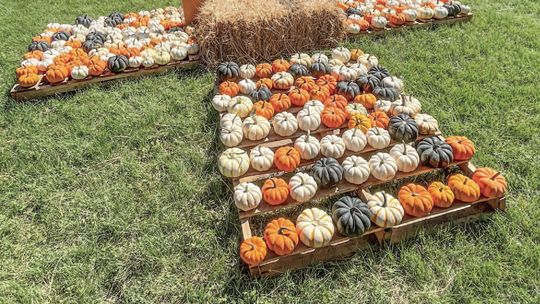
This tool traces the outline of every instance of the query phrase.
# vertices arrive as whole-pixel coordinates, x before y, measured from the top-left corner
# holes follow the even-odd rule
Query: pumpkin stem
[[[407,152],[407,146],[403,140],[402,142],[404,149],[404,153],[406,156]]]
[[[272,177],[270,180],[271,181],[273,185],[272,188],[276,188],[277,186],[275,181]]]
[[[464,180],[463,185],[466,185],[468,181],[467,177],[466,179],[465,177]]]
[[[496,174],[490,178],[493,180],[495,180],[500,174],[501,176],[501,172],[496,172]]]
[[[285,231],[292,231],[286,227],[281,227],[279,228],[277,233],[281,235],[286,235],[282,232]]]
[[[387,199],[386,194],[383,190],[382,192],[383,199],[383,203],[382,207],[384,207],[382,208],[387,207]]]

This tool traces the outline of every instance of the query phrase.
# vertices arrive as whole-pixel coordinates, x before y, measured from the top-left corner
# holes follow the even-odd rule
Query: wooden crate
[[[161,66],[157,66],[149,68],[130,69],[118,74],[109,73],[96,77],[90,77],[83,80],[67,80],[59,84],[51,85],[42,80],[35,86],[28,88],[23,88],[17,84],[11,89],[10,94],[13,99],[20,101],[30,100],[47,96],[74,91],[80,89],[94,85],[120,79],[133,78],[149,75],[153,75],[163,73],[175,69],[181,69],[185,70],[194,68],[199,65],[199,61],[198,56],[190,56],[188,60],[170,62],[169,64]]]

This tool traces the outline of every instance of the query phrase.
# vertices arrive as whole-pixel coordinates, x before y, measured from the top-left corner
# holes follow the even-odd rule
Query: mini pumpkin
[[[344,171],[344,178],[350,183],[354,184],[359,185],[367,181],[370,175],[370,171],[368,162],[360,156],[352,155],[343,160],[342,166]]]
[[[312,60],[310,56],[308,54],[302,53],[297,53],[293,55],[292,54],[290,61],[288,61],[292,64],[296,64],[295,63],[304,65],[309,68],[312,64]]]
[[[255,114],[266,118],[267,119],[271,119],[274,115],[274,108],[270,102],[268,101],[261,101],[263,100],[256,102],[253,104],[253,109],[255,110]],[[221,96],[225,96],[227,95],[223,95]]]
[[[252,112],[253,106],[251,99],[245,96],[236,96],[232,98],[231,97],[227,110],[230,113],[235,114],[242,118],[246,117]]]
[[[453,160],[453,152],[452,147],[444,142],[444,141],[437,137],[430,137],[424,139],[417,144],[417,151],[420,157],[420,161],[424,164],[436,168],[444,168],[448,167]]]
[[[239,73],[241,78],[247,79],[251,79],[255,77],[256,70],[255,66],[254,66],[250,64],[245,64],[241,66],[240,67]]]
[[[330,90],[328,87],[322,86],[318,86],[309,91],[310,94],[310,98],[316,100],[320,100],[322,101],[326,99],[330,96]]]
[[[337,59],[345,63],[349,62],[351,59],[351,54],[350,50],[344,47],[337,47],[332,50],[332,58]]]
[[[289,220],[284,218],[279,218],[274,220],[273,220],[266,225],[264,232],[264,237],[267,247],[271,250],[276,254],[281,256],[289,254],[293,252],[295,248],[298,244],[299,240],[295,225]]]
[[[258,101],[261,100],[265,101],[270,99],[272,95],[272,93],[270,90],[270,88],[264,85],[262,86],[260,86],[255,90],[251,93],[251,98]]]
[[[331,72],[331,69],[327,62],[325,62],[321,60],[318,60],[314,61],[311,67],[311,69],[313,76],[318,77],[322,76]]]
[[[291,75],[298,77],[302,76],[306,76],[310,74],[308,67],[307,67],[304,65],[295,63],[290,66],[289,71]]]
[[[295,80],[294,85],[295,87],[300,88],[308,92],[317,87],[317,85],[311,76],[302,76],[300,77],[299,77]]]
[[[262,197],[262,193],[259,187],[252,183],[243,182],[237,185],[234,189],[234,193],[233,195],[236,207],[243,211],[248,211],[257,208],[261,201]]]
[[[320,144],[321,148],[321,152],[325,157],[329,157],[337,159],[343,156],[345,149],[345,144],[342,138],[338,136],[330,134],[332,135],[327,135],[321,139]]]
[[[309,92],[305,90],[300,88],[295,88],[290,91],[289,90],[288,96],[292,105],[302,107],[310,98]]]
[[[370,170],[371,174],[377,179],[383,181],[387,181],[393,179],[397,171],[397,165],[394,159],[387,153],[379,152],[371,157],[368,163]]]
[[[309,131],[308,134],[303,135],[299,137],[295,140],[294,146],[300,153],[302,159],[309,160],[314,159],[319,153],[320,149],[320,145],[319,141],[316,137],[310,136]]]
[[[241,142],[243,138],[243,134],[242,127],[233,123],[230,123],[223,126],[222,126],[220,134],[220,139],[223,144],[228,147],[232,147],[237,146]]]
[[[380,128],[387,129],[389,125],[390,121],[390,119],[386,113],[382,111],[375,111],[371,113],[370,112],[369,117],[371,121],[371,126],[379,127]]]
[[[274,116],[273,121],[273,126],[275,133],[281,136],[285,137],[293,135],[298,129],[298,123],[295,117],[292,113],[286,112],[280,112]]]
[[[337,87],[337,80],[332,76],[327,74],[327,75],[320,76],[316,81],[316,84],[320,87],[328,88],[329,94],[334,94],[335,91]]]
[[[314,111],[318,113],[319,114],[321,114],[324,109],[324,105],[321,101],[317,100],[310,100],[304,105],[303,109],[309,109]]]
[[[418,129],[415,120],[409,116],[405,114],[399,114],[391,118],[388,126],[388,130],[392,139],[393,139],[399,142],[411,142],[416,140],[418,136]]]
[[[256,66],[256,76],[260,78],[269,78],[272,74],[272,66],[268,63],[261,63]]]
[[[347,100],[354,100],[355,97],[359,94],[360,94],[360,87],[353,81],[339,81],[337,84],[337,93],[347,98]]]
[[[267,247],[264,240],[259,237],[252,237],[243,241],[240,246],[240,256],[243,262],[250,266],[256,266],[260,264],[265,258],[267,254]]]
[[[321,188],[329,188],[337,184],[342,180],[343,176],[343,169],[337,160],[332,158],[322,158],[313,165],[311,170],[311,174],[317,182],[318,186]]]
[[[371,220],[379,227],[387,228],[392,227],[401,223],[404,215],[404,210],[402,206],[398,200],[391,195],[387,193],[383,192],[377,192],[368,200],[367,204],[372,214]]]
[[[406,214],[416,217],[422,217],[428,215],[431,211],[434,205],[433,201],[429,192],[423,186],[416,184],[411,183],[401,187],[398,194],[398,198],[402,205]]]
[[[295,170],[299,165],[301,161],[301,157],[300,153],[296,148],[288,146],[278,148],[276,151],[274,157],[274,164],[279,170],[287,172],[291,172]]]
[[[273,61],[271,66],[272,68],[272,72],[274,73],[287,71],[290,67],[291,66],[289,62],[286,60],[282,58],[281,59],[277,59]]]
[[[350,118],[355,115],[358,114],[368,115],[367,109],[362,105],[358,103],[351,103],[346,106],[345,110],[348,114],[349,118]]]
[[[320,112],[319,114],[316,110],[312,110],[309,106],[308,108],[300,110],[297,115],[297,120],[299,128],[304,131],[313,131],[319,128],[321,121]]]
[[[89,71],[87,67],[85,66],[76,66],[72,68],[70,73],[72,78],[76,80],[81,80],[89,76]]]
[[[271,178],[266,180],[263,184],[262,188],[262,192],[264,201],[271,205],[280,205],[286,202],[289,195],[289,191],[288,184],[283,179],[279,178]]]
[[[344,96],[340,95],[332,95],[324,101],[324,105],[327,106],[334,106],[341,109],[341,110],[345,110],[348,104],[348,102],[346,98]]]
[[[338,128],[342,126],[345,122],[347,117],[346,113],[342,110],[336,107],[331,106],[329,107],[325,107],[323,111],[321,113],[321,120],[324,125],[329,128]]]
[[[428,189],[427,189],[430,194],[432,199],[435,206],[441,208],[447,208],[451,206],[453,202],[455,197],[453,191],[448,186],[441,182],[436,181],[429,184]]]
[[[46,78],[49,83],[54,84],[62,82],[67,78],[69,77],[69,71],[66,66],[60,65],[51,65],[48,69],[45,75]]]
[[[309,209],[305,209],[298,217],[296,221],[296,229],[300,239],[304,245],[314,248],[318,248],[323,247],[329,244],[334,234],[334,226],[331,217],[325,212],[317,208],[313,208]]]
[[[507,189],[507,183],[505,177],[501,173],[490,168],[485,167],[483,168],[479,168],[473,173],[472,177],[473,181],[477,183],[483,196],[490,198],[502,197],[506,193]]]
[[[366,134],[368,144],[372,147],[376,149],[383,149],[389,146],[391,140],[389,132],[387,130],[377,127],[373,127],[368,130]]]
[[[365,134],[359,129],[357,128],[353,128],[355,129],[350,129],[344,132],[342,136],[345,146],[348,150],[355,152],[359,152],[363,150],[366,146],[367,142],[367,138]]]
[[[402,172],[410,172],[414,171],[418,167],[420,159],[418,154],[416,150],[410,145],[403,143],[394,146],[388,153],[393,157],[397,164],[398,170]]]
[[[226,177],[232,178],[237,177],[243,175],[248,171],[249,167],[249,158],[246,151],[238,148],[229,148],[220,155],[218,159],[218,167],[221,173]]]
[[[240,68],[237,63],[230,61],[226,62],[224,62],[218,65],[217,71],[218,75],[221,79],[233,79],[239,77],[240,73]]]
[[[279,72],[275,74],[271,76],[271,78],[273,82],[273,88],[281,90],[286,90],[290,88],[293,85],[294,81],[294,77],[290,74],[287,72]]]
[[[243,133],[246,138],[253,141],[257,141],[263,139],[267,137],[271,128],[270,123],[267,119],[261,116],[255,115],[251,115],[244,120],[242,124]]]
[[[236,114],[231,113],[227,113],[223,115],[220,120],[220,127],[223,127],[231,125],[236,125],[240,127],[242,127],[242,121],[240,117]]]
[[[349,129],[351,129],[355,128],[360,130],[364,133],[366,133],[369,129],[372,126],[371,121],[366,115],[362,114],[355,114],[350,117],[347,125]]]
[[[117,55],[110,57],[108,60],[108,67],[111,72],[115,73],[119,73],[124,71],[129,65],[129,61],[127,57],[122,55]]]
[[[427,114],[420,113],[415,116],[415,121],[417,125],[419,133],[423,135],[431,135],[435,134],[438,130],[439,128],[437,120],[430,115],[428,114]]]
[[[401,114],[405,114],[414,117],[421,111],[421,105],[419,101],[415,98],[411,96],[402,95],[400,98],[392,102],[390,111],[392,116],[395,116]]]
[[[36,73],[27,73],[20,75],[18,78],[18,84],[22,87],[30,87],[34,86],[39,83],[40,78],[38,74]]]
[[[287,110],[291,107],[291,103],[290,99],[287,94],[282,93],[278,93],[271,96],[270,101],[274,109],[275,113],[277,113],[282,112]]]
[[[474,144],[471,140],[466,137],[462,136],[449,136],[444,141],[452,147],[453,155],[454,159],[458,161],[471,159],[475,153],[475,148]]]
[[[218,89],[220,94],[229,95],[227,96],[233,97],[237,96],[240,90],[240,89],[237,83],[230,81],[225,81],[220,84]]]
[[[463,202],[471,203],[477,201],[480,197],[480,188],[478,184],[467,176],[460,174],[454,174],[448,178],[448,185],[454,194],[456,199]]]
[[[242,79],[242,80],[238,82],[239,89],[242,94],[250,95],[252,92],[256,90],[256,83],[249,79]]]
[[[306,202],[310,200],[314,197],[318,188],[316,182],[313,177],[305,173],[299,172],[292,177],[289,181],[289,187],[291,196],[295,201],[300,202]]]
[[[274,152],[270,148],[263,146],[258,146],[250,150],[250,156],[249,154],[251,166],[256,170],[261,172],[269,170],[272,167],[274,159]]]
[[[367,204],[366,204],[356,197],[344,196],[334,203],[332,207],[332,217],[340,234],[347,236],[354,236],[362,234],[371,227],[371,220],[372,214]]]
[[[211,102],[212,105],[215,110],[219,112],[223,112],[227,110],[229,104],[231,99],[231,97],[227,95],[223,95],[219,94],[215,96],[214,96]]]

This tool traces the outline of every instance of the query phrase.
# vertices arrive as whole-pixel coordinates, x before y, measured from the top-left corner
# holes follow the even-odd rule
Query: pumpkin
[[[387,181],[393,179],[397,171],[397,165],[394,159],[387,153],[379,152],[371,157],[368,163],[370,170],[371,174],[377,179],[383,181]]]
[[[214,96],[211,102],[212,105],[215,110],[219,112],[223,112],[227,110],[229,104],[231,99],[231,97],[227,95],[223,95],[219,94],[215,96]]]
[[[320,62],[328,63],[329,59],[324,53],[314,53],[311,57],[313,63],[317,61],[322,61]]]
[[[471,159],[475,153],[475,148],[474,144],[471,140],[466,137],[462,136],[451,136],[446,138],[445,142],[452,147],[453,155],[454,159],[458,161]]]
[[[259,237],[252,237],[243,241],[240,246],[240,256],[243,262],[250,266],[256,266],[260,264],[265,258],[267,254],[267,247],[264,240]]]
[[[330,95],[330,91],[327,87],[323,87],[319,86],[309,91],[311,100],[312,99],[319,100],[323,100],[327,99]]]
[[[416,10],[417,14],[417,16],[419,19],[426,20],[432,19],[433,15],[433,11],[431,8],[427,7],[421,7]]]
[[[356,79],[355,82],[364,93],[369,93],[373,92],[374,89],[381,86],[381,81],[376,77],[372,75],[362,75]]]
[[[34,86],[39,83],[40,79],[39,75],[36,73],[27,73],[20,75],[18,78],[18,84],[22,87],[30,87]]]
[[[340,234],[347,236],[355,236],[363,233],[371,227],[371,221],[372,213],[367,205],[358,198],[356,197],[344,196],[334,203],[332,207],[332,217]]]
[[[317,138],[312,136],[311,137],[308,131],[308,134],[298,137],[295,141],[294,146],[300,153],[301,158],[307,160],[314,159],[319,154],[320,148],[320,144]]]
[[[360,56],[364,54],[364,52],[360,49],[351,49],[350,52],[351,52],[351,56],[350,60],[355,61],[357,61]]]
[[[251,102],[250,98],[243,96],[237,96],[232,98],[228,106],[228,107],[227,111],[230,113],[235,114],[242,118],[246,117],[252,112],[253,106],[252,102]]]
[[[240,90],[239,86],[237,83],[230,81],[225,81],[220,84],[218,89],[220,94],[228,95],[228,96],[232,97],[237,96]]]
[[[505,177],[501,173],[494,170],[490,168],[485,167],[483,168],[479,168],[473,173],[472,177],[473,181],[477,183],[483,196],[490,198],[502,197],[506,193],[507,189],[507,183]]]
[[[263,146],[257,146],[251,150],[249,155],[250,161],[252,168],[260,172],[269,170],[272,167],[274,159],[274,152],[270,148]]]
[[[354,184],[359,185],[367,181],[370,175],[370,171],[368,162],[360,156],[352,155],[343,160],[342,166],[344,171],[344,177],[347,182]]]
[[[36,51],[40,51],[44,52],[50,49],[50,44],[44,41],[33,41],[29,44],[28,48],[28,52]]]
[[[289,194],[289,190],[288,185],[283,179],[279,178],[271,178],[266,180],[263,184],[262,189],[263,199],[270,205],[280,205],[284,203],[287,199]]]
[[[338,94],[345,96],[348,100],[354,100],[355,97],[359,94],[360,94],[360,87],[353,81],[339,81],[337,84],[337,90]]]
[[[232,147],[237,146],[241,142],[243,138],[243,134],[242,127],[233,123],[230,123],[225,125],[221,127],[220,138],[221,141],[224,145],[228,147]]]
[[[396,77],[392,76],[388,76],[382,79],[382,86],[386,88],[391,88],[395,90],[398,94],[401,94],[403,92],[404,86],[403,81],[400,79]]]
[[[256,67],[250,64],[243,64],[245,65],[241,65],[239,69],[239,73],[240,77],[246,79],[250,79],[254,78],[256,73]]]
[[[270,99],[272,95],[272,93],[270,90],[270,88],[265,85],[261,85],[263,86],[260,86],[255,90],[250,95],[253,100],[257,100],[258,101],[260,100],[265,101]]]
[[[351,58],[351,54],[350,50],[344,47],[337,47],[332,50],[332,58],[337,59],[345,63],[349,62]]]
[[[255,110],[255,114],[266,118],[267,119],[271,119],[274,115],[274,109],[272,105],[269,101],[261,101],[263,100],[256,102],[253,104],[253,109]],[[221,95],[224,96],[228,96],[226,95]]]
[[[220,120],[220,126],[222,127],[230,125],[236,125],[240,127],[242,127],[242,121],[240,117],[236,114],[231,113],[227,113],[223,115]]]
[[[110,57],[108,60],[108,68],[111,72],[115,73],[119,73],[124,71],[129,65],[129,61],[127,57],[122,55],[117,55]]]
[[[237,185],[234,189],[234,193],[233,195],[236,207],[243,211],[248,211],[257,208],[261,201],[262,197],[262,193],[259,187],[252,183],[243,182]]]
[[[315,196],[317,189],[317,184],[313,177],[305,173],[299,172],[292,177],[289,181],[289,187],[291,196],[295,201],[300,202],[306,202],[310,200]]]
[[[45,75],[46,78],[49,83],[54,84],[62,82],[69,76],[69,71],[66,66],[60,65],[51,65],[48,69]]]
[[[399,94],[397,90],[393,88],[381,86],[378,86],[373,89],[373,94],[377,95],[380,99],[391,100],[389,101],[394,101],[399,98]]]
[[[72,68],[70,73],[72,78],[76,80],[81,80],[89,76],[89,71],[87,67],[85,66],[76,66]]]
[[[438,130],[439,128],[437,120],[430,115],[429,114],[425,114],[419,113],[414,118],[418,128],[419,133],[423,135],[431,135],[435,134]]]
[[[239,77],[240,73],[240,68],[237,63],[230,61],[226,62],[224,62],[218,65],[217,69],[217,73],[220,78],[225,80],[229,79],[233,79]]]
[[[371,220],[376,225],[380,227],[387,228],[392,227],[401,223],[404,215],[404,210],[402,206],[398,200],[391,195],[384,192],[377,192],[368,200],[367,204],[372,214]]]
[[[390,110],[391,106],[392,103],[389,101],[379,99],[381,100],[377,100],[374,106],[374,110],[384,112],[388,114]]]
[[[312,77],[306,76],[303,76],[299,77],[295,80],[294,85],[295,87],[300,88],[308,92],[317,87],[317,85],[313,79]]]
[[[318,248],[326,246],[330,243],[334,234],[334,226],[331,217],[325,212],[317,208],[313,208],[309,209],[305,209],[298,217],[296,221],[296,229],[300,239],[304,245],[314,248]]]
[[[283,90],[289,89],[293,84],[294,82],[294,77],[290,74],[287,72],[279,72],[275,74],[271,76],[271,78],[273,82],[273,88]]]
[[[381,16],[376,16],[371,20],[371,24],[373,28],[378,29],[384,29],[386,26],[388,22],[388,21],[385,17]]]
[[[292,54],[290,61],[288,61],[292,64],[296,64],[295,63],[304,65],[309,68],[312,64],[312,60],[310,56],[308,54],[302,53],[297,53],[293,55]]]
[[[302,76],[306,76],[310,74],[308,67],[305,66],[305,65],[294,63],[296,64],[292,64],[289,69],[290,74],[297,77]]]
[[[93,20],[90,16],[86,15],[81,15],[76,18],[75,23],[77,25],[82,25],[87,28],[89,28]]]
[[[276,150],[274,157],[274,163],[277,168],[282,171],[289,172],[293,171],[299,166],[301,159],[300,152],[293,147],[285,146],[280,148]]]
[[[320,144],[321,148],[321,152],[325,157],[338,158],[342,157],[345,151],[345,144],[342,138],[338,136],[334,135],[327,135],[321,139]]]
[[[346,113],[342,110],[336,107],[331,106],[329,107],[325,107],[323,111],[321,113],[321,120],[324,125],[329,128],[338,128],[342,126],[344,124],[347,117]]]
[[[282,58],[281,59],[277,59],[273,61],[271,66],[273,74],[274,73],[283,72],[287,71],[290,67],[291,66],[289,62],[286,60]]]
[[[347,125],[349,129],[359,129],[364,133],[366,133],[372,125],[371,124],[371,120],[364,114],[355,114],[350,117]]]
[[[179,61],[185,60],[188,56],[188,49],[185,47],[172,47],[170,51],[171,58],[174,60]]]
[[[23,75],[30,74],[38,74],[38,68],[35,66],[28,66],[24,67],[20,67],[16,69],[16,75],[19,77]]]
[[[256,90],[256,83],[249,79],[242,79],[242,80],[238,82],[239,90],[242,94],[250,95],[252,92]]]
[[[397,26],[405,24],[406,20],[406,19],[405,15],[400,13],[395,13],[397,14],[393,14],[389,15],[388,21],[393,25],[395,25]]]
[[[389,127],[388,126],[390,122],[390,120],[388,116],[385,112],[381,111],[376,111],[369,114],[369,117],[371,121],[371,125],[374,126],[385,129]]]
[[[39,50],[35,50],[35,51],[28,52],[25,54],[24,55],[24,59],[33,59],[42,60],[44,55],[43,56],[44,52]]]
[[[471,203],[477,201],[480,197],[480,188],[478,184],[473,180],[466,176],[461,174],[454,174],[448,178],[448,185],[454,194],[456,199],[460,201],[465,202]]]
[[[376,149],[383,149],[389,146],[391,140],[389,132],[387,130],[377,127],[373,127],[368,130],[366,134],[368,144],[372,147]]]
[[[319,127],[321,123],[321,119],[320,115],[316,110],[312,110],[312,109],[308,107],[307,109],[303,109],[298,112],[297,116],[297,120],[299,128],[304,131],[313,131],[319,128]]]
[[[403,143],[394,146],[388,153],[393,157],[396,162],[398,170],[402,172],[410,172],[414,171],[418,167],[420,159],[418,154],[416,150],[412,146],[408,144]]]
[[[377,100],[376,96],[370,93],[363,93],[365,94],[360,94],[354,98],[354,102],[357,103],[359,103],[369,110],[373,109],[375,104]]]
[[[378,66],[378,59],[376,56],[368,54],[364,54],[358,57],[357,62],[362,64],[367,67],[366,68],[370,69],[375,66]]]
[[[393,117],[400,114],[405,114],[414,117],[421,111],[421,104],[415,97],[402,95],[400,98],[392,102],[390,111]]]
[[[268,63],[261,63],[256,66],[256,71],[255,73],[257,77],[262,78],[267,78],[271,76],[272,74],[272,66]]]
[[[277,113],[285,111],[290,108],[291,104],[290,98],[289,98],[287,94],[282,93],[278,93],[271,96],[270,101],[273,107],[275,112]]]
[[[420,185],[411,183],[401,187],[398,193],[398,198],[402,205],[406,214],[416,217],[422,217],[428,215],[431,211],[434,205],[433,201],[430,194],[427,189]]]
[[[289,90],[288,96],[290,101],[292,105],[301,107],[302,106],[308,101],[310,97],[309,93],[305,90],[300,88],[295,88],[290,91]]]
[[[444,168],[448,167],[453,160],[453,151],[451,146],[447,144],[438,137],[430,137],[424,139],[417,144],[417,151],[420,157],[420,161],[424,164],[436,168]]]
[[[329,75],[322,75],[324,76],[320,76],[316,81],[316,84],[320,87],[328,88],[329,94],[334,94],[335,91],[337,86],[337,81],[333,76]]]
[[[299,240],[295,225],[289,220],[284,218],[279,218],[274,220],[273,220],[266,225],[264,232],[264,238],[268,249],[272,250],[275,254],[280,256],[289,254],[293,252],[295,248],[298,244]]]
[[[219,170],[224,177],[234,178],[243,175],[248,171],[249,167],[249,158],[246,151],[238,148],[229,148],[219,155],[218,162],[218,166]]]
[[[368,71],[368,70],[364,65],[357,63],[349,65],[351,66],[348,67],[352,69],[356,72],[355,78],[359,78],[358,77],[363,75],[367,75]]]
[[[409,116],[405,114],[398,114],[400,115],[393,116],[390,120],[388,128],[391,138],[399,142],[408,142],[415,141],[418,136],[418,129],[415,120]]]
[[[447,16],[451,17],[455,17],[456,16],[460,13],[461,9],[460,5],[455,3],[447,3],[443,5],[443,8],[447,10]],[[435,11],[434,9],[433,15],[435,15]]]
[[[437,6],[437,7],[433,9],[433,18],[439,20],[448,17],[449,13],[447,9],[443,6]]]
[[[317,60],[315,61],[314,61],[311,67],[312,75],[316,77],[323,76],[321,75],[329,74],[331,71],[331,69],[327,62],[321,61],[322,60]]]
[[[447,208],[451,206],[453,202],[455,197],[453,191],[448,186],[441,182],[436,181],[429,184],[428,189],[427,189],[432,199],[435,206],[441,208]]]
[[[340,65],[342,66],[336,66],[331,69],[331,75],[339,81],[351,81],[355,79],[359,76],[358,70],[349,67],[344,65]]]
[[[345,146],[348,150],[355,152],[358,152],[363,151],[367,143],[367,138],[365,134],[360,130],[357,128],[353,128],[355,129],[350,129],[344,132],[342,136]]]
[[[366,115],[368,114],[367,110],[363,105],[356,103],[350,103],[345,107],[345,111],[348,113],[348,117],[350,118],[355,115],[359,114]]]
[[[337,160],[332,158],[322,158],[313,165],[311,170],[311,174],[317,182],[318,186],[321,188],[329,188],[337,184],[342,180],[343,176],[343,169]]]
[[[267,137],[271,128],[270,123],[267,119],[261,116],[255,115],[251,115],[244,120],[242,124],[243,133],[246,138],[250,140],[255,141],[261,140]]]
[[[309,109],[320,114],[321,114],[324,109],[324,105],[321,101],[317,100],[310,100],[304,105],[303,109]]]
[[[285,137],[290,136],[295,133],[298,129],[298,123],[294,115],[288,112],[280,112],[274,116],[273,125],[275,133],[281,136]]]
[[[403,10],[402,14],[404,15],[406,22],[413,22],[417,19],[417,15],[416,10],[410,8],[408,9]]]
[[[328,107],[329,106],[334,106],[344,111],[348,104],[348,102],[346,98],[340,95],[331,95],[330,97],[325,100],[323,104]]]

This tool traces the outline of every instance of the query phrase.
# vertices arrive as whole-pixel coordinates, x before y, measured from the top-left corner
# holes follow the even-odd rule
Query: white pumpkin
[[[375,66],[378,66],[378,58],[375,56],[368,54],[364,54],[360,56],[359,56],[357,60],[357,62],[364,65],[368,70]]]
[[[256,90],[256,86],[255,82],[250,79],[243,79],[238,82],[239,88],[241,93],[248,95],[252,93],[252,92]]]
[[[415,148],[408,144],[402,143],[404,144],[398,144],[393,147],[389,152],[389,153],[396,162],[398,170],[402,172],[410,172],[415,171],[419,164],[419,156]]]
[[[293,55],[292,54],[290,61],[291,65],[295,63],[304,65],[309,68],[310,68],[312,64],[312,60],[310,56],[308,54],[302,53],[297,53]]]
[[[396,116],[400,114],[405,114],[410,116],[414,118],[417,114],[421,112],[421,103],[415,98],[411,96],[401,95],[396,101],[392,102],[390,111],[392,116]]]
[[[37,66],[39,64],[39,60],[35,58],[31,58],[22,61],[20,66],[23,67]]]
[[[331,217],[325,212],[317,208],[312,208],[310,209],[305,209],[298,217],[296,221],[296,226],[299,237],[303,244],[309,247],[318,248],[328,245],[332,239],[335,229]]]
[[[403,82],[400,78],[393,76],[388,76],[390,77],[386,77],[382,80],[383,86],[383,87],[388,88],[394,88],[397,92],[401,94],[403,92],[404,86]]]
[[[70,73],[72,78],[77,80],[81,80],[89,76],[89,71],[88,67],[84,66],[76,66],[72,68]]]
[[[332,58],[337,59],[344,63],[345,63],[349,62],[351,58],[351,54],[350,50],[344,47],[337,47],[332,50]]]
[[[365,149],[367,142],[367,138],[365,134],[357,128],[353,128],[355,129],[350,129],[344,132],[342,136],[343,141],[347,149],[353,152],[359,152]]]
[[[325,54],[321,53],[315,53],[311,56],[312,62],[316,62],[318,61],[322,62],[328,65],[329,59]]]
[[[254,66],[250,64],[245,64],[240,66],[240,77],[244,78],[245,79],[251,79],[255,76],[256,70],[255,66]]]
[[[299,128],[304,131],[313,131],[319,128],[321,121],[320,112],[316,112],[318,111],[309,107],[308,107],[308,108],[300,110],[297,115],[297,119]]]
[[[355,155],[351,155],[344,160],[342,164],[344,171],[344,178],[350,183],[358,185],[363,183],[369,179],[370,173],[369,165],[367,161],[361,157]]]
[[[448,11],[445,7],[441,6],[438,6],[433,9],[433,18],[438,20],[443,19],[447,17],[448,17]]]
[[[329,157],[337,159],[343,156],[345,149],[345,144],[342,138],[338,136],[334,135],[327,135],[321,139],[320,144],[321,148],[321,152],[325,157]]]
[[[368,111],[367,110],[362,104],[358,103],[349,103],[346,107],[347,112],[349,115],[349,117],[351,117],[358,114],[368,115]]]
[[[328,64],[330,68],[334,68],[336,67],[343,66],[344,64],[341,60],[333,58],[329,60]]]
[[[421,113],[416,115],[414,119],[417,125],[419,133],[423,135],[431,135],[435,134],[438,130],[439,128],[437,120],[430,115],[428,114],[423,114]]]
[[[331,75],[339,81],[351,81],[357,78],[357,73],[355,70],[344,65],[340,65],[342,66],[337,66],[333,67],[331,71]]]
[[[258,115],[252,115],[243,120],[242,127],[245,138],[254,141],[260,140],[267,137],[271,128],[270,123],[266,118]]]
[[[469,5],[461,4],[460,5],[460,14],[467,15],[471,12],[471,9]]]
[[[416,9],[417,15],[418,18],[424,20],[428,20],[433,18],[433,13],[434,15],[433,9],[432,9],[428,7],[420,7]]]
[[[364,75],[364,76],[368,74],[368,70],[365,65],[364,65],[360,63],[355,63],[348,66],[356,72],[356,78],[357,78]]]
[[[301,203],[306,202],[312,199],[315,195],[318,188],[317,184],[314,178],[308,174],[301,172],[299,172],[292,177],[289,181],[289,185],[290,193],[291,197],[296,201]]]
[[[274,152],[270,148],[263,146],[258,146],[252,149],[249,156],[251,165],[255,170],[260,171],[267,171],[272,167],[274,158]]]
[[[392,227],[401,223],[404,215],[404,210],[402,206],[398,200],[391,195],[384,192],[378,192],[371,196],[367,203],[369,208],[372,213],[371,221],[377,225],[377,226],[385,228]]]
[[[369,161],[369,166],[371,174],[377,179],[384,181],[391,180],[395,175],[397,171],[397,165],[395,160],[387,153],[379,152],[371,157]]]
[[[199,44],[195,43],[190,43],[192,44],[188,44],[188,54],[191,55],[195,55],[199,53],[200,48]]]
[[[262,199],[262,193],[260,189],[256,184],[244,182],[237,185],[234,189],[234,195],[233,195],[236,207],[243,211],[248,211],[254,209],[258,207]]]
[[[244,174],[248,171],[250,162],[247,152],[241,149],[237,148],[229,148],[220,155],[218,159],[218,167],[221,173],[226,177],[233,178],[238,177]]]
[[[311,109],[319,113],[320,114],[324,109],[324,105],[322,101],[316,100],[309,100],[305,105],[304,103],[303,109]]]
[[[253,108],[253,104],[250,98],[245,96],[236,96],[232,98],[228,106],[227,110],[229,113],[236,114],[242,118],[244,118],[248,116],[251,112]]]
[[[227,111],[228,106],[230,102],[231,98],[230,96],[226,95],[222,94],[224,95],[217,95],[212,99],[211,103],[215,110],[219,111],[217,112],[222,112]]]
[[[168,64],[171,60],[171,58],[170,53],[166,50],[162,49],[164,50],[157,51],[156,55],[154,57],[155,63],[159,65],[164,65]]]
[[[405,17],[405,21],[408,22],[413,22],[417,19],[417,15],[416,10],[410,8],[405,10],[404,9],[403,13]]]
[[[44,73],[47,71],[48,67],[54,64],[54,63],[53,59],[44,58],[44,59],[38,62],[37,67],[38,71]]]
[[[154,57],[144,56],[143,58],[142,65],[147,68],[154,66],[155,62],[156,61],[152,58]]]
[[[132,68],[140,68],[143,63],[143,57],[139,56],[133,56],[128,59],[129,65]]]
[[[385,17],[381,16],[376,16],[372,18],[371,22],[371,26],[376,29],[384,29],[386,26],[388,22],[388,21]]]
[[[390,135],[388,131],[382,128],[378,127],[371,127],[366,134],[367,138],[367,141],[370,146],[376,149],[382,149],[388,147],[390,143],[391,139]]]
[[[236,126],[242,127],[242,121],[240,117],[238,115],[230,113],[227,113],[223,115],[220,120],[220,126],[222,127],[227,126],[231,124],[238,125]]]
[[[243,138],[243,134],[242,127],[239,125],[233,123],[229,123],[228,125],[222,126],[220,134],[220,139],[223,144],[228,147],[232,147],[237,146],[241,142]]]
[[[300,153],[302,159],[306,160],[310,160],[316,158],[320,151],[320,143],[317,138],[312,136],[308,133],[299,137],[295,140],[294,146]]]
[[[273,81],[274,87],[274,88],[279,89],[288,89],[292,86],[294,82],[294,78],[293,75],[287,72],[277,72],[271,76],[271,80]]]
[[[361,32],[361,27],[355,22],[347,21],[346,24],[346,29],[347,33],[353,34],[357,34]]]
[[[171,48],[170,52],[172,59],[177,61],[181,61],[187,58],[188,56],[188,51],[186,47],[178,46]]]
[[[279,135],[284,137],[289,136],[295,133],[298,128],[298,124],[296,119],[294,115],[288,112],[280,112],[274,116],[272,124],[274,128],[275,133]]]
[[[392,102],[385,100],[380,99],[378,100],[377,100],[374,106],[375,111],[380,111],[384,112],[388,114],[389,113],[391,108]]]

